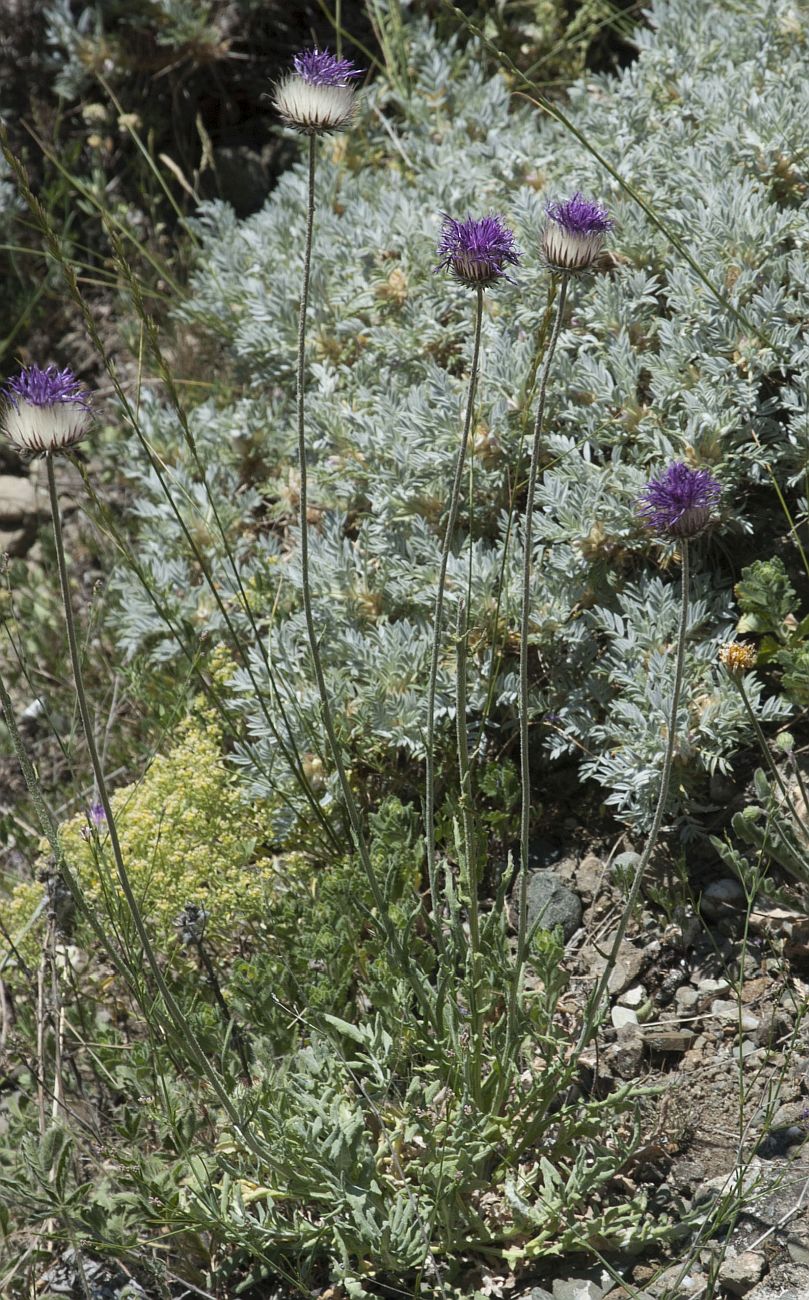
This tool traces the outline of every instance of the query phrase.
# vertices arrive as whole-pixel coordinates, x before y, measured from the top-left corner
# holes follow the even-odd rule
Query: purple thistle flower
[[[612,229],[614,223],[604,208],[586,198],[578,191],[569,199],[549,203],[546,208],[547,221],[543,234],[542,252],[546,263],[551,270],[567,274],[581,273],[592,267],[601,251],[606,234]]]
[[[311,85],[327,86],[344,85],[348,78],[361,76],[361,70],[357,69],[351,60],[333,55],[327,50],[322,51],[315,48],[301,52],[293,58],[293,64],[296,74]]]
[[[2,391],[5,402],[1,422],[5,433],[19,450],[42,453],[65,449],[81,441],[88,429],[92,418],[91,398],[70,369],[58,370],[53,364],[45,368],[33,365],[25,367],[5,384]]]
[[[514,235],[497,215],[489,215],[479,219],[468,217],[463,221],[458,221],[444,213],[438,252],[441,259],[435,269],[448,269],[460,281],[473,287],[485,287],[500,278],[510,279],[506,273],[505,266],[517,266],[521,254],[515,243]]]
[[[691,539],[710,525],[721,495],[721,485],[707,470],[694,470],[679,461],[669,466],[659,478],[650,480],[639,500],[638,508],[646,523],[659,534],[675,539]]]
[[[274,106],[286,124],[306,134],[318,134],[341,129],[349,124],[356,108],[356,89],[349,79],[362,75],[351,60],[339,58],[328,51],[315,48],[301,52],[293,58],[293,69],[275,87],[273,98]]]

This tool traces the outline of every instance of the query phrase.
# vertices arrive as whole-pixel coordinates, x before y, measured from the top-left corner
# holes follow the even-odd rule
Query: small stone
[[[796,1125],[783,1126],[785,1127],[772,1128],[762,1139],[756,1149],[757,1154],[765,1159],[774,1159],[785,1156],[793,1145],[803,1142],[807,1134],[803,1127]]]
[[[705,996],[710,994],[714,995],[726,992],[730,986],[727,980],[721,979],[704,978],[700,980],[697,986],[698,992]]]
[[[739,881],[733,878],[726,878],[718,881],[711,882],[702,893],[700,900],[700,910],[708,920],[716,921],[732,915],[745,908],[746,900],[745,892]]]
[[[619,995],[636,982],[643,969],[653,960],[659,950],[659,944],[654,941],[636,949],[631,943],[625,942],[621,945],[617,961],[608,981],[608,992],[614,996]],[[594,973],[603,971],[605,964],[604,958],[600,958],[594,965]],[[610,949],[609,939],[606,945],[606,951]]]
[[[577,865],[574,877],[576,889],[585,903],[591,903],[598,893],[605,873],[605,866],[602,860],[593,854],[587,854]]]
[[[787,1237],[787,1250],[794,1263],[805,1265],[809,1265],[809,1234],[806,1230],[790,1231]]]
[[[758,1018],[745,1011],[739,1012],[739,1008],[736,1002],[719,999],[712,1002],[711,1007],[711,1014],[724,1022],[731,1022],[735,1025],[740,1025],[743,1032],[751,1033],[758,1029],[759,1023]]]
[[[609,1047],[607,1058],[609,1067],[616,1076],[626,1081],[638,1077],[642,1069],[644,1053],[644,1040],[637,1025],[628,1024],[617,1030],[616,1042]]]
[[[726,1257],[720,1266],[718,1275],[720,1283],[734,1296],[744,1297],[762,1278],[766,1270],[766,1259],[764,1255],[754,1251],[745,1251],[734,1257]]]
[[[585,1278],[572,1278],[565,1281],[558,1280],[553,1283],[553,1300],[603,1300],[606,1288],[597,1281]]]
[[[622,1006],[637,1010],[646,1000],[646,991],[642,985],[635,985],[624,992],[619,996],[618,1001]]]
[[[675,1000],[682,1014],[686,1014],[695,1010],[700,998],[698,992],[687,985],[678,988],[675,993]]]
[[[651,1051],[663,1053],[684,1053],[690,1048],[694,1040],[694,1032],[687,1029],[682,1030],[668,1029],[658,1026],[641,1029],[644,1041]]]
[[[735,1199],[740,1193],[744,1199],[757,1185],[761,1177],[761,1165],[753,1158],[742,1173],[741,1184],[737,1173],[733,1170],[728,1174],[721,1174],[706,1181],[696,1190],[693,1202],[695,1207],[731,1196]]]
[[[611,1020],[614,1027],[618,1029],[628,1025],[637,1025],[638,1021],[637,1014],[632,1008],[618,1005],[612,1008],[611,1013]]]
[[[779,1008],[775,1008],[770,1012],[765,1014],[762,1018],[756,1033],[756,1040],[760,1046],[767,1047],[773,1046],[782,1038],[789,1034],[791,1029],[790,1019],[786,1012]]]
[[[527,917],[529,928],[538,923],[544,929],[550,930],[559,925],[566,943],[580,927],[582,918],[582,904],[578,896],[559,881],[551,871],[538,870],[529,872],[527,887]]]

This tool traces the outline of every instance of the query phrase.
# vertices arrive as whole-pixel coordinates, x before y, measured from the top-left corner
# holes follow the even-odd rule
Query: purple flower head
[[[5,384],[4,393],[18,411],[22,401],[34,406],[46,407],[58,404],[73,404],[89,411],[91,404],[90,394],[83,388],[70,369],[57,370],[53,364],[44,369],[34,365],[20,369],[22,370]]]
[[[293,59],[294,71],[289,72],[274,88],[273,101],[276,109],[286,124],[303,133],[313,135],[342,129],[350,123],[356,108],[356,88],[350,80],[361,75],[351,60],[339,58],[328,51],[315,48],[300,52]]]
[[[509,279],[505,267],[518,265],[521,254],[515,243],[514,235],[497,215],[489,215],[479,219],[468,217],[463,221],[457,221],[444,213],[438,249],[440,260],[436,269],[448,269],[459,280],[474,287],[485,287],[500,278]]]
[[[67,449],[83,439],[91,423],[92,413],[90,395],[69,369],[59,370],[52,365],[44,369],[34,365],[24,368],[1,389],[4,403],[0,418],[3,430],[19,451],[46,453]]]
[[[88,817],[92,824],[97,827],[106,821],[106,814],[103,805],[98,801],[94,801],[90,806],[88,810]]]
[[[694,537],[710,524],[721,495],[721,486],[707,470],[694,470],[680,462],[674,462],[659,477],[649,482],[639,500],[639,512],[650,527],[659,534],[675,539],[688,539]]]
[[[587,199],[578,190],[570,199],[549,203],[546,208],[547,216],[569,234],[584,236],[596,234],[605,234],[611,230],[614,224],[605,209]]]
[[[570,199],[549,203],[546,208],[547,220],[543,234],[542,249],[545,262],[551,270],[566,274],[580,273],[591,268],[600,254],[606,234],[613,228],[613,222],[605,209],[576,192]]]
[[[310,85],[327,86],[345,85],[348,78],[361,76],[361,70],[357,69],[350,59],[339,58],[328,51],[315,48],[301,52],[292,59],[295,73]]]

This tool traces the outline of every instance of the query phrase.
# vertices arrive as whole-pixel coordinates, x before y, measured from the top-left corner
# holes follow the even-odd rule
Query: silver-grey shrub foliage
[[[533,632],[536,730],[549,754],[584,753],[583,771],[598,780],[618,812],[636,826],[647,821],[656,786],[676,623],[675,569],[639,523],[634,502],[647,477],[669,458],[695,459],[715,472],[724,487],[722,529],[698,548],[681,731],[679,788],[726,763],[747,731],[738,696],[716,667],[716,648],[732,627],[732,539],[752,530],[751,490],[802,474],[808,448],[805,322],[809,313],[809,218],[805,204],[808,15],[786,0],[736,4],[675,0],[654,5],[637,62],[617,78],[595,77],[574,87],[569,111],[576,126],[652,204],[743,318],[723,307],[659,229],[562,127],[511,96],[503,77],[486,78],[474,51],[440,47],[428,28],[411,29],[412,96],[404,103],[380,80],[366,94],[356,130],[321,153],[309,334],[308,433],[319,527],[312,536],[312,584],[329,684],[345,737],[381,768],[394,751],[423,755],[425,682],[441,517],[460,429],[470,350],[472,296],[433,270],[440,214],[502,212],[526,253],[517,281],[487,294],[471,520],[467,505],[449,573],[450,606],[466,585],[469,526],[473,533],[469,722],[479,724],[492,673],[495,715],[509,727],[516,723],[516,657],[502,654],[505,631],[518,625],[519,511],[510,508],[528,431],[526,391],[548,298],[537,246],[547,199],[578,189],[608,202],[616,220],[612,270],[573,290],[549,396],[546,468],[538,496]],[[229,405],[206,403],[191,415],[212,493],[222,508],[301,750],[318,749],[319,715],[300,609],[298,557],[261,524],[264,507],[295,519],[294,353],[303,241],[305,176],[301,163],[285,175],[261,212],[241,222],[223,202],[204,206],[196,223],[202,246],[183,318],[214,337],[242,395]],[[143,556],[179,618],[216,640],[223,630],[155,481],[136,469]],[[167,457],[219,581],[236,602],[233,577],[172,410],[155,402],[148,410],[151,438]],[[128,650],[178,653],[129,573],[120,571],[120,631]],[[247,674],[234,670],[234,697],[277,779],[283,779]],[[439,723],[453,711],[450,631],[439,683]],[[257,458],[274,469],[267,482],[252,483],[245,468]],[[246,749],[244,767],[257,787],[264,780]],[[778,710],[748,685],[762,717]],[[254,650],[254,674],[266,682],[262,657]]]

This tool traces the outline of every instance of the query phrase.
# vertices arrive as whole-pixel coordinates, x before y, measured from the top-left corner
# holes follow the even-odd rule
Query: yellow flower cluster
[[[737,642],[731,642],[723,646],[719,652],[720,661],[731,675],[738,675],[752,670],[756,666],[757,656],[755,648],[748,644]]]
[[[147,925],[162,938],[174,933],[173,921],[187,903],[203,904],[209,914],[207,932],[212,936],[232,936],[242,922],[258,916],[274,869],[271,858],[262,855],[262,847],[271,837],[268,813],[244,802],[223,759],[221,732],[210,714],[187,720],[176,744],[167,755],[155,757],[141,781],[115,791],[111,800],[126,868]],[[87,817],[83,812],[62,825],[59,836],[67,861],[94,900],[102,897],[102,882],[118,892],[117,877],[103,822],[93,836],[87,839]]]

